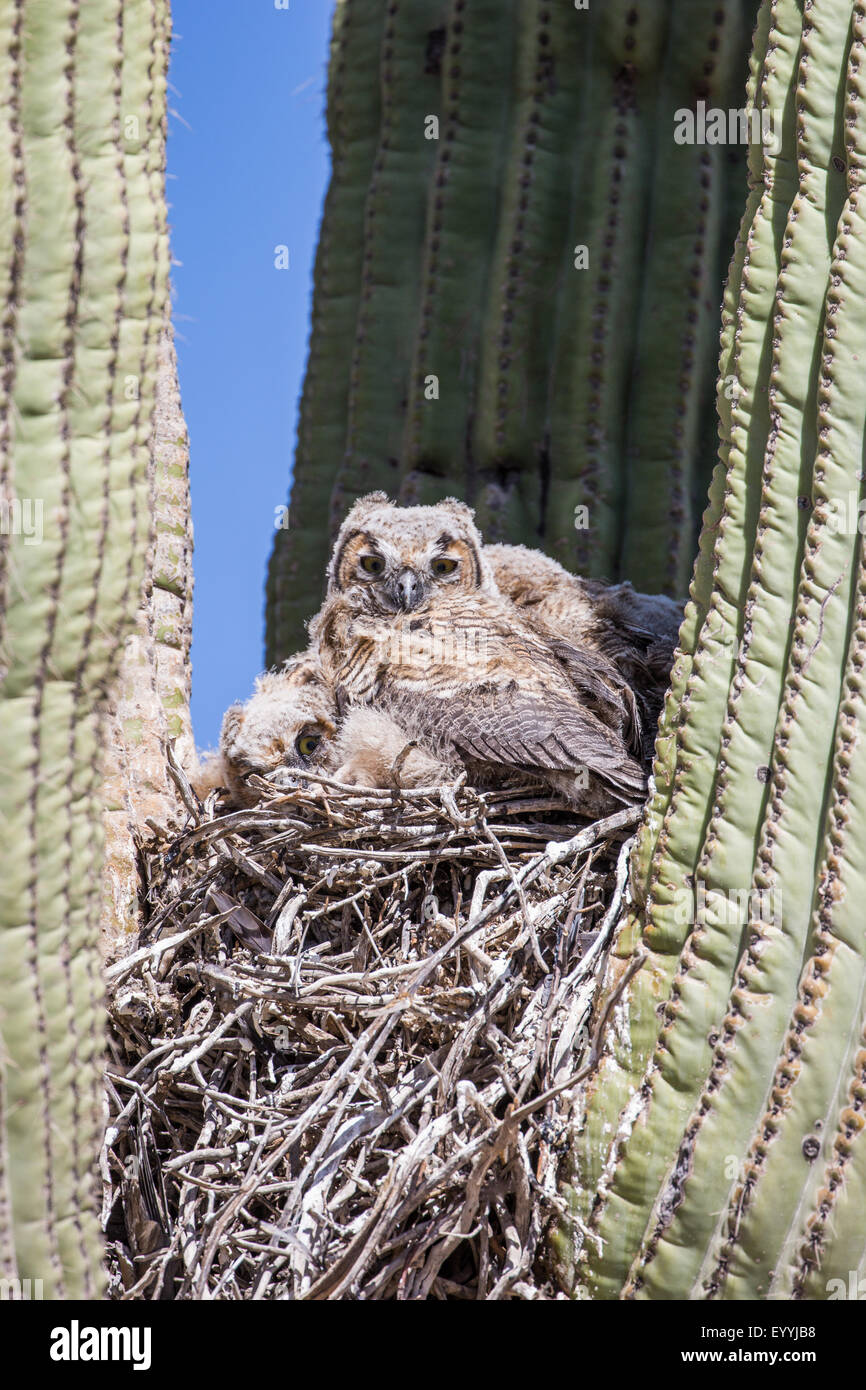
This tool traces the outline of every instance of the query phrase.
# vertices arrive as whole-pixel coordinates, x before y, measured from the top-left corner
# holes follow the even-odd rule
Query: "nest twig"
[[[223,812],[212,800],[203,809],[181,778],[191,820],[180,838],[148,848],[149,918],[140,946],[109,969],[113,1059],[108,1078],[110,1122],[102,1158],[112,1295],[129,1298],[315,1299],[542,1298],[554,1296],[542,1255],[544,1229],[567,1215],[556,1185],[576,1086],[597,1062],[604,1018],[588,1038],[590,1009],[624,891],[627,847],[621,841],[639,815],[630,809],[578,831],[559,801],[519,788],[483,794],[466,787],[360,793],[325,778],[306,780],[250,811]]]

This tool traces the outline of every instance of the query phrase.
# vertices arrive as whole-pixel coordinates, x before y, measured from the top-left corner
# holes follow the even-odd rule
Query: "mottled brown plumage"
[[[364,708],[347,709],[341,718],[333,692],[325,678],[316,648],[312,647],[286,662],[282,669],[258,676],[254,692],[246,702],[233,704],[224,716],[219,750],[204,756],[190,778],[200,797],[221,788],[236,806],[253,806],[260,798],[260,792],[248,779],[254,774],[280,789],[306,771],[322,771],[349,785],[361,787],[427,787],[453,778],[457,771],[430,749],[415,746],[407,733],[383,711]]]
[[[605,655],[625,677],[639,701],[648,737],[652,736],[669,678],[682,614],[682,606],[664,595],[647,595],[636,592],[628,581],[614,586],[572,575],[549,556],[523,546],[497,544],[484,547],[498,590],[513,602],[526,620],[542,630],[549,630],[581,649],[590,649]]]
[[[223,786],[235,803],[246,806],[256,803],[258,795],[247,779],[254,774],[280,786],[303,770],[326,769],[331,765],[338,718],[334,695],[324,678],[317,652],[313,648],[287,661],[281,670],[264,673],[257,679],[254,693],[246,703],[234,703],[224,715],[218,752],[208,755],[192,781],[201,796],[214,787]]]
[[[347,785],[362,787],[406,787],[411,788],[436,786],[454,780],[460,770],[456,760],[450,762],[428,746],[416,744],[400,724],[383,710],[366,707],[357,707],[348,711],[340,726],[333,750],[334,777]]]
[[[328,683],[351,705],[371,705],[393,717],[408,735],[431,747],[448,747],[470,771],[486,778],[525,773],[552,785],[590,815],[602,812],[615,802],[639,799],[644,791],[644,773],[634,755],[640,746],[640,719],[631,689],[613,664],[601,652],[586,653],[548,631],[536,630],[495,587],[469,511],[458,504],[406,509],[406,527],[401,526],[401,510],[378,494],[357,504],[344,522],[331,564],[329,598],[311,627]],[[464,574],[482,575],[482,583],[439,583],[430,575],[437,553],[457,543],[465,547]],[[363,568],[366,555],[382,560],[373,575]]]
[[[590,815],[643,795],[644,778],[637,758],[651,747],[652,727],[667,683],[680,609],[669,599],[636,594],[628,584],[610,586],[574,577],[543,553],[520,546],[484,546],[469,508],[452,498],[430,507],[398,508],[377,492],[356,502],[342,525],[328,569],[328,601],[311,628],[311,647],[281,669],[260,677],[250,701],[232,707],[225,716],[220,747],[199,773],[199,788],[222,784],[240,805],[257,799],[247,780],[252,772],[280,786],[303,770],[319,769],[357,786],[421,786],[452,779],[461,765],[482,783],[521,773],[546,781]]]

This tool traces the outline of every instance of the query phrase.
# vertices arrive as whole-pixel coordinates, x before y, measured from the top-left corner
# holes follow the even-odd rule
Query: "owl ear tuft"
[[[356,500],[345,516],[338,532],[327,568],[327,590],[329,594],[337,593],[340,568],[345,550],[354,537],[366,529],[371,515],[378,508],[392,505],[384,492],[376,491],[365,495]]]
[[[393,505],[385,492],[381,491],[375,491],[360,497],[355,501],[345,516],[341,526],[341,531],[347,528],[351,522],[353,529],[363,524],[364,520],[371,509],[383,506],[389,506]]]
[[[312,659],[309,652],[304,652],[286,659],[278,674],[280,685],[285,688],[296,689],[315,682],[321,680],[321,672]]]
[[[461,500],[453,497],[445,497],[437,506],[446,507],[470,521],[474,526],[475,520],[475,514],[473,509],[467,504]]]

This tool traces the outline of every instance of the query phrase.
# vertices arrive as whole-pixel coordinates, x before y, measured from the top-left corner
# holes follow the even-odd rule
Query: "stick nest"
[[[525,787],[482,793],[465,786],[399,792],[358,790],[313,777],[245,812],[200,803],[175,767],[190,820],[177,839],[156,838],[142,852],[148,889],[147,922],[136,950],[108,969],[112,1060],[108,1072],[109,1127],[101,1157],[112,1297],[153,1299],[531,1299],[555,1297],[544,1232],[568,1217],[556,1180],[570,1144],[570,1113],[581,1081],[597,1063],[604,1016],[588,1036],[590,1013],[623,893],[626,869],[624,838],[639,813],[630,809],[581,830],[562,804]]]

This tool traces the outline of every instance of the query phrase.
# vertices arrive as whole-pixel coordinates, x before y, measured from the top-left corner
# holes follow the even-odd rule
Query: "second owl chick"
[[[550,632],[583,649],[598,651],[617,668],[635,694],[643,723],[642,756],[646,761],[652,757],[659,715],[669,682],[682,614],[681,605],[665,595],[648,595],[635,591],[629,582],[611,585],[573,575],[546,554],[520,545],[495,544],[484,547],[497,585],[521,613],[537,630]]]
[[[249,780],[254,774],[280,789],[304,771],[322,771],[347,784],[362,787],[425,787],[452,779],[455,771],[431,750],[414,745],[404,730],[384,712],[363,708],[351,709],[340,720],[334,697],[324,678],[317,654],[314,648],[288,661],[282,669],[258,676],[253,694],[246,702],[233,704],[224,716],[219,751],[206,757],[190,779],[200,797],[222,787],[236,806],[254,806],[261,798]]]
[[[629,582],[611,585],[573,575],[551,557],[521,545],[493,544],[484,548],[499,590],[511,600],[527,620],[564,638],[573,645],[599,651],[616,665],[637,695],[650,733],[656,720],[669,679],[683,607],[665,595],[648,595],[635,591]]]
[[[289,660],[282,669],[258,676],[253,694],[247,702],[232,704],[223,718],[219,751],[206,759],[193,783],[200,796],[218,785],[225,788],[236,805],[253,806],[260,798],[247,779],[254,774],[280,785],[301,771],[328,768],[337,731],[337,711],[333,695],[325,681],[314,649]]]

